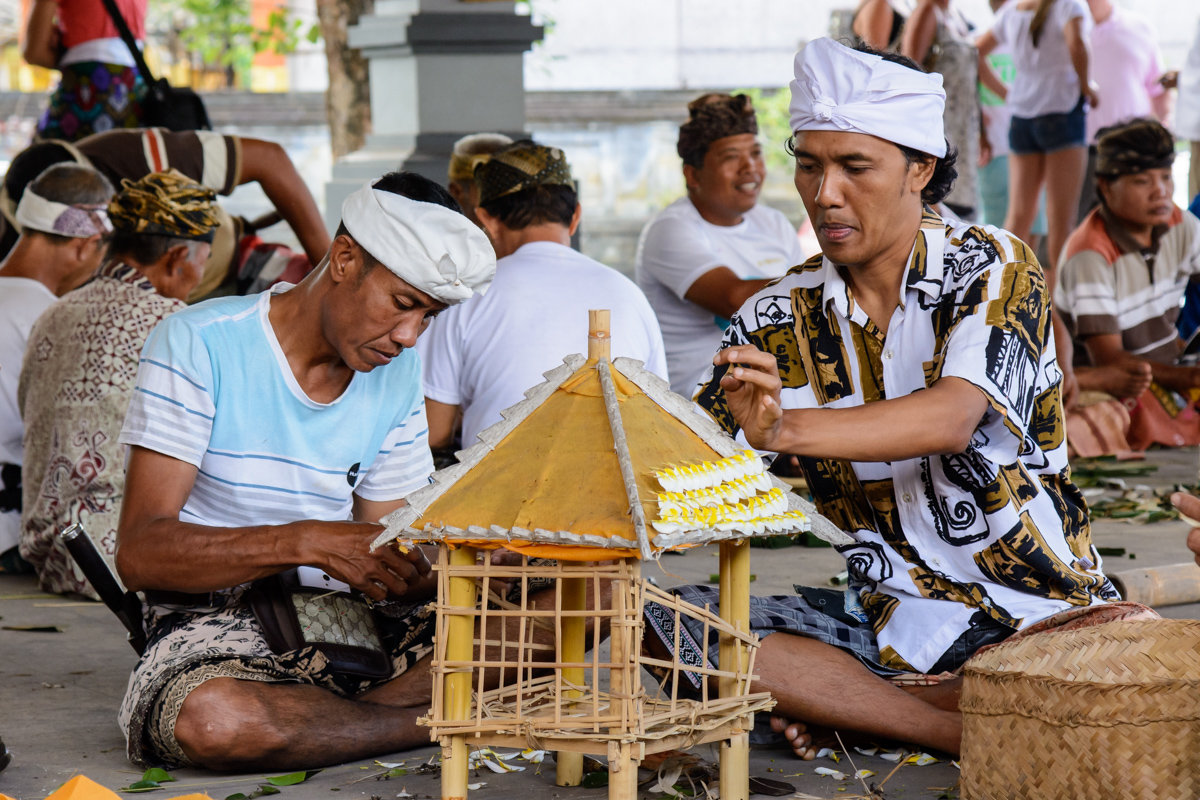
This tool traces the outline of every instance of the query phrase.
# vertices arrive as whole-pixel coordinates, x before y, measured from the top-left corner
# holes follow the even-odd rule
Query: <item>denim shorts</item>
[[[1083,147],[1086,143],[1086,113],[1082,95],[1071,112],[1046,114],[1032,118],[1012,117],[1009,133],[1010,152],[1021,155],[1039,153],[1046,153],[1073,147]]]

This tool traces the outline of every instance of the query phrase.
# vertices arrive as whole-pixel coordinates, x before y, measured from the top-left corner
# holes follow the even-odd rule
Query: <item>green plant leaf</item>
[[[136,793],[147,792],[157,790],[162,788],[157,781],[150,780],[139,780],[126,787],[121,788],[120,791],[130,793]]]
[[[292,786],[303,782],[320,772],[320,770],[307,770],[279,776],[268,777],[268,783],[274,786]]]
[[[244,793],[239,792],[228,796],[223,800],[248,800],[247,795]]]
[[[151,781],[159,783],[172,782],[177,780],[165,770],[161,768],[149,768],[142,776],[142,781]]]
[[[281,790],[275,786],[267,784],[259,786],[258,795],[263,796],[279,794]]]

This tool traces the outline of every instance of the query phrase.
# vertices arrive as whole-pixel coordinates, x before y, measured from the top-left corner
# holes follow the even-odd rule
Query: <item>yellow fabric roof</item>
[[[599,369],[609,369],[607,363],[586,362],[475,465],[430,505],[412,527],[498,527],[506,529],[564,531],[637,541],[629,497],[618,462],[613,433],[601,389]],[[722,455],[613,368],[613,381],[639,499],[647,520],[656,517],[658,484],[652,472],[674,462],[712,461]],[[568,546],[574,558],[611,558],[628,552],[551,544],[536,548],[549,547],[558,558]]]

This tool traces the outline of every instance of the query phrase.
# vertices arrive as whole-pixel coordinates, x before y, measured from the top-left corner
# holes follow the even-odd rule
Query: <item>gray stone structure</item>
[[[379,0],[372,15],[362,17],[349,34],[349,42],[369,60],[372,131],[363,148],[335,162],[326,192],[326,220],[335,225],[345,196],[367,180],[397,168],[412,170],[444,184],[452,144],[464,134],[493,130],[517,137],[525,132],[523,54],[542,34],[542,27],[533,25],[529,17],[515,14],[513,2],[465,2],[461,0]]]

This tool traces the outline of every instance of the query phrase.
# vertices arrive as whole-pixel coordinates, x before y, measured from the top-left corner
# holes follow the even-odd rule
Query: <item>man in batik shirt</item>
[[[956,679],[902,689],[895,679],[953,672],[976,650],[1059,612],[1116,598],[1093,549],[1083,497],[1069,481],[1060,391],[1044,275],[1028,247],[997,228],[946,223],[927,209],[947,192],[955,174],[941,126],[944,98],[940,76],[921,73],[906,60],[863,53],[821,38],[798,55],[791,107],[796,184],[824,251],[749,299],[733,320],[698,400],[726,429],[757,449],[797,455],[819,510],[856,541],[841,547],[852,584],[846,593],[797,587],[798,595],[753,599],[752,627],[764,637],[756,664],[756,690],[771,690],[778,702],[773,725],[802,757],[814,756],[806,724],[853,730],[958,753],[962,730]],[[680,595],[695,603],[716,602],[711,589],[685,586]],[[680,658],[697,659],[696,633],[682,630]],[[647,618],[659,635],[675,633],[659,614]]]

